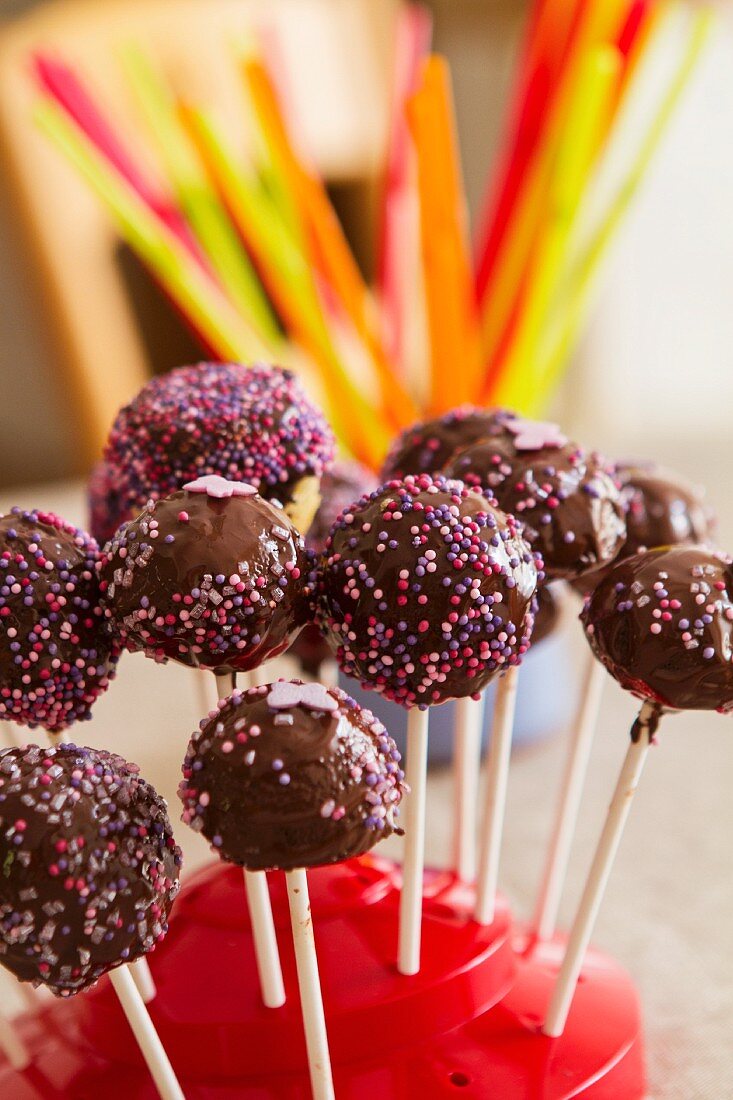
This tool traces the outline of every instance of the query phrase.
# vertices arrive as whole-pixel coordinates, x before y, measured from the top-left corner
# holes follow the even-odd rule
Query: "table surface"
[[[660,1100],[718,1100],[733,1096],[733,1059],[730,1034],[733,1021],[733,759],[730,720],[714,714],[690,713],[667,718],[637,795],[594,937],[597,944],[615,955],[633,974],[642,995],[647,1039],[650,1095]],[[93,719],[75,733],[83,743],[113,749],[140,764],[143,773],[168,799],[174,821],[178,816],[178,762],[200,710],[196,678],[190,671],[172,664],[161,668],[139,655],[123,657],[114,687],[97,703]],[[516,753],[512,763],[500,883],[520,919],[531,914],[567,744],[562,732],[542,745]],[[571,917],[626,746],[626,733],[637,707],[610,679],[606,685],[562,915],[565,927]],[[451,814],[451,776],[448,768],[434,769],[430,777],[427,856],[436,865],[446,865],[450,858]],[[14,504],[50,508],[74,522],[84,523],[84,495],[80,485],[54,485],[19,490],[14,497],[0,496],[0,512]],[[179,824],[177,830],[188,872],[211,856],[201,838]],[[584,658],[584,643],[578,630],[578,660]],[[400,843],[390,840],[382,849],[398,852]],[[722,495],[733,497],[733,486]]]

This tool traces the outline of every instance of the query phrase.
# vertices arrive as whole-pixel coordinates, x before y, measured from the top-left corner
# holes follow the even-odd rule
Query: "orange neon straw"
[[[321,368],[324,385],[329,399],[330,414],[340,438],[348,440],[355,456],[366,465],[377,469],[389,444],[389,435],[373,407],[352,380],[332,345],[325,322],[316,309],[318,303],[309,301],[309,285],[303,281],[305,262],[284,228],[278,225],[277,214],[265,210],[266,199],[235,165],[229,152],[210,120],[200,112],[182,106],[182,114],[198,147],[201,158],[250,250],[261,277],[290,334]]]
[[[244,63],[245,79],[270,155],[286,182],[286,189],[294,198],[296,207],[309,235],[315,261],[367,349],[377,377],[382,412],[393,431],[398,431],[414,422],[418,415],[414,402],[397,377],[383,349],[372,314],[372,305],[370,295],[347,241],[341,225],[320,178],[302,165],[294,151],[273,83],[263,64],[257,58],[247,58]]]
[[[430,411],[436,415],[469,400],[475,395],[482,364],[480,338],[467,235],[467,223],[458,153],[448,68],[444,58],[433,55],[424,63],[420,88],[407,100],[407,115],[416,151],[421,225],[421,241],[430,343],[432,377]]]

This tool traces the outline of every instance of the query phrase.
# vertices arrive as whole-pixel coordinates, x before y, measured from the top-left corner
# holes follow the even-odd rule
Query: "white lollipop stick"
[[[150,969],[147,959],[141,956],[135,963],[130,965],[130,970],[136,986],[145,1004],[151,1003],[157,995],[157,990]]]
[[[250,871],[244,870],[244,880],[252,927],[256,961],[260,984],[262,998],[266,1007],[275,1008],[282,1006],[286,999],[283,977],[267,879],[264,871]]]
[[[275,1008],[282,1006],[286,998],[270,896],[266,875],[264,871],[251,871],[244,869],[244,882],[251,923],[256,962],[262,998],[266,1007]],[[236,673],[216,675],[217,687],[221,698],[226,698],[236,687]],[[247,674],[252,684],[254,672]]]
[[[406,778],[409,789],[407,798],[403,876],[399,915],[398,970],[405,975],[414,975],[420,970],[420,958],[425,837],[425,816],[427,773],[428,711],[414,708],[408,711]]]
[[[226,673],[222,674],[215,674],[218,697],[217,701],[228,698],[236,686],[236,674],[232,673]]]
[[[207,676],[199,669],[194,669],[192,673],[194,679],[195,699],[196,710],[201,717],[209,713],[212,706],[212,702],[210,698],[210,682]]]
[[[314,1100],[334,1100],[334,1091],[323,1003],[320,982],[306,872],[301,868],[286,873],[287,887],[302,1013],[308,1056],[311,1087]]]
[[[484,705],[483,697],[478,701],[468,698],[458,699],[455,704],[454,756],[454,867],[457,877],[463,882],[473,882],[476,872],[476,828]]]
[[[514,665],[498,681],[492,725],[487,768],[486,804],[481,836],[475,919],[479,923],[486,926],[494,921],[499,866],[506,802],[512,733],[517,692],[518,668]]]
[[[31,1063],[31,1056],[13,1021],[3,1013],[0,1013],[0,1047],[14,1070],[22,1071]]]
[[[630,742],[583,892],[577,913],[572,927],[543,1028],[543,1033],[553,1038],[561,1035],[565,1026],[586,951],[600,907],[623,831],[651,744],[649,727],[654,718],[654,705],[647,702],[642,706],[637,723],[638,740]]]
[[[539,940],[548,940],[554,935],[560,902],[566,877],[572,843],[594,735],[597,723],[606,671],[589,649],[588,656],[589,660],[580,701],[573,728],[572,736],[547,858],[533,920],[534,931]]]
[[[162,1100],[185,1100],[184,1094],[179,1084],[164,1048],[131,975],[129,967],[121,967],[110,971],[110,979],[143,1056]]]

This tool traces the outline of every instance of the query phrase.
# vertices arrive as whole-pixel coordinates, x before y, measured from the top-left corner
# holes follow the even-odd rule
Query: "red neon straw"
[[[100,152],[135,191],[141,199],[179,240],[207,273],[211,272],[181,212],[165,194],[154,187],[137,165],[74,71],[63,62],[37,52],[33,59],[36,74],[42,87],[63,108]]]

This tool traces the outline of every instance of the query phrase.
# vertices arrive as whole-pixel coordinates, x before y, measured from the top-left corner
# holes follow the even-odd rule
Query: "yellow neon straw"
[[[60,109],[51,100],[42,100],[35,111],[35,121],[83,175],[106,207],[124,239],[153,273],[167,293],[213,351],[224,360],[270,359],[273,351],[233,308],[204,274],[193,268],[178,241],[157,219],[114,170],[110,169],[94,147]]]
[[[482,324],[486,360],[491,364],[496,354],[511,313],[537,228],[545,213],[545,196],[550,170],[556,154],[559,137],[564,131],[570,105],[579,91],[583,60],[592,46],[616,41],[628,8],[628,0],[585,0],[582,21],[555,100],[549,109],[545,134],[527,171],[525,180],[517,198],[511,222],[504,238],[483,311]]]
[[[176,196],[190,226],[211,266],[234,303],[245,313],[267,341],[277,344],[280,338],[279,331],[254,269],[215,191],[211,186],[194,147],[181,123],[173,94],[147,55],[140,48],[131,45],[121,51],[124,71],[153,137]]]
[[[386,356],[378,333],[369,292],[357,265],[322,181],[299,160],[293,148],[273,84],[266,69],[259,60],[249,55],[243,66],[246,85],[258,121],[262,139],[269,152],[270,170],[267,177],[271,187],[276,183],[276,201],[289,207],[288,222],[297,222],[302,247],[313,269],[322,268],[326,281],[349,319],[370,358],[379,388],[381,411],[395,433],[414,422],[419,414],[410,395],[400,382]]]
[[[692,76],[713,24],[714,14],[710,10],[699,12],[696,16],[686,51],[643,140],[635,161],[619,188],[597,230],[568,279],[569,292],[561,313],[559,324],[555,326],[541,354],[537,385],[529,412],[534,413],[543,407],[567,361],[581,325],[596,276],[616,232],[639,188],[683,93]]]
[[[581,204],[588,173],[599,144],[599,138],[607,123],[607,112],[616,90],[623,60],[619,51],[611,46],[600,46],[589,52],[579,76],[578,92],[570,108],[552,172],[547,217],[542,227],[530,277],[527,295],[497,387],[491,394],[491,401],[526,412],[532,404],[532,395],[536,382],[537,342],[560,280],[575,217]]]
[[[212,118],[201,110],[188,110],[187,116],[204,158],[223,195],[235,222],[252,249],[264,280],[291,334],[321,367],[334,429],[344,444],[362,461],[374,468],[378,467],[389,444],[388,433],[373,407],[355,384],[334,349],[317,300],[311,298],[311,275],[307,264],[279,217],[272,201],[261,188],[241,171]]]
[[[302,216],[292,184],[291,163],[294,157],[290,149],[290,143],[280,111],[274,88],[265,69],[253,49],[245,54],[242,66],[245,87],[250,100],[253,118],[259,130],[261,158],[260,172],[267,187],[294,239],[303,251],[307,248]]]

